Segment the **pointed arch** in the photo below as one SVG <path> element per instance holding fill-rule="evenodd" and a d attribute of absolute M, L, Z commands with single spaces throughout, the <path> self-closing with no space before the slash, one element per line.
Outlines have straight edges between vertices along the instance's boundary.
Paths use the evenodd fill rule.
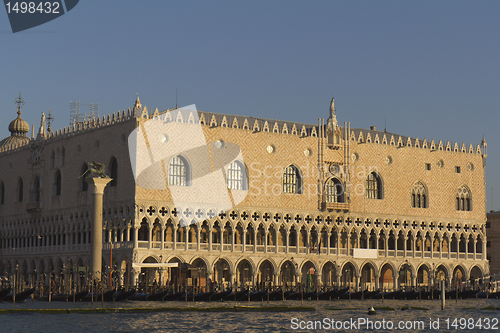
<path fill-rule="evenodd" d="M 86 177 L 83 177 L 79 178 L 79 191 L 84 192 L 88 191 L 88 183 L 87 183 L 84 178 Z M 86 173 L 88 169 L 88 165 L 85 163 L 84 162 L 81 168 L 80 175 L 82 175 Z"/>
<path fill-rule="evenodd" d="M 229 166 L 226 173 L 227 185 L 230 190 L 247 190 L 248 188 L 247 174 L 245 165 L 241 161 L 235 160 Z"/>
<path fill-rule="evenodd" d="M 462 185 L 457 189 L 456 196 L 456 210 L 461 211 L 472 211 L 472 199 L 471 192 L 467 185 Z"/>
<path fill-rule="evenodd" d="M 19 177 L 17 186 L 16 195 L 16 201 L 21 202 L 23 201 L 23 181 L 22 177 Z"/>
<path fill-rule="evenodd" d="M 341 182 L 338 178 L 335 177 L 329 178 L 325 184 L 325 188 L 326 202 L 329 203 L 341 203 L 345 202 L 344 189 L 344 188 Z"/>
<path fill-rule="evenodd" d="M 178 186 L 190 186 L 190 170 L 188 162 L 183 156 L 177 155 L 170 160 L 169 167 L 169 176 L 168 181 L 169 185 Z"/>
<path fill-rule="evenodd" d="M 285 168 L 283 175 L 283 192 L 291 194 L 302 194 L 302 176 L 300 172 L 299 168 L 293 165 L 290 165 Z"/>
<path fill-rule="evenodd" d="M 366 183 L 366 198 L 371 199 L 383 199 L 383 185 L 381 177 L 377 172 L 373 171 L 367 176 Z"/>
<path fill-rule="evenodd" d="M 3 181 L 1 181 L 0 184 L 0 205 L 3 205 L 5 202 L 5 186 Z"/>
<path fill-rule="evenodd" d="M 113 156 L 110 161 L 109 167 L 110 177 L 112 179 L 110 183 L 108 184 L 112 187 L 113 187 L 117 186 L 118 182 L 118 164 L 116 158 Z"/>
<path fill-rule="evenodd" d="M 428 195 L 428 191 L 426 185 L 421 181 L 417 181 L 419 182 L 414 183 L 412 188 L 411 201 L 411 206 L 414 208 L 428 208 L 428 202 L 429 200 Z"/>
<path fill-rule="evenodd" d="M 61 195 L 62 185 L 62 180 L 61 173 L 59 169 L 56 169 L 55 174 L 54 172 L 53 191 L 53 196 L 59 196 Z"/>

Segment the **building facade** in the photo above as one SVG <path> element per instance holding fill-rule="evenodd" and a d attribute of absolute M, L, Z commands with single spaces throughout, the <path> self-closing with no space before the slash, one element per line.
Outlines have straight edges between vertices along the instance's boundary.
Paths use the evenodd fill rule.
<path fill-rule="evenodd" d="M 490 274 L 495 275 L 497 282 L 500 277 L 500 257 L 495 254 L 500 253 L 500 212 L 491 210 L 487 215 L 486 227 L 486 233 L 488 238 L 487 243 L 487 251 L 488 255 L 487 258 L 489 262 L 490 266 Z"/>
<path fill-rule="evenodd" d="M 92 200 L 88 185 L 81 176 L 91 160 L 106 164 L 106 173 L 113 179 L 104 190 L 103 217 L 103 273 L 112 275 L 117 285 L 131 286 L 144 282 L 175 286 L 194 285 L 204 289 L 213 285 L 260 286 L 295 285 L 299 283 L 313 287 L 351 286 L 356 289 L 391 289 L 414 286 L 433 286 L 443 279 L 449 287 L 477 282 L 490 272 L 486 253 L 485 214 L 485 176 L 486 141 L 477 146 L 406 137 L 382 131 L 350 128 L 349 123 L 338 125 L 332 98 L 329 118 L 315 125 L 197 111 L 197 118 L 188 110 L 148 111 L 137 98 L 133 108 L 49 132 L 43 115 L 37 135 L 26 137 L 29 128 L 20 115 L 8 126 L 12 134 L 0 144 L 0 271 L 5 276 L 17 275 L 24 284 L 54 280 L 83 286 L 90 255 Z M 175 206 L 171 191 L 191 186 L 195 162 L 182 153 L 163 163 L 168 188 L 150 189 L 138 185 L 130 161 L 128 138 L 131 132 L 160 114 L 170 122 L 200 125 L 206 140 L 221 148 L 226 143 L 237 144 L 243 158 L 230 161 L 224 170 L 230 196 L 242 199 L 227 212 L 196 205 Z M 131 263 L 161 263 L 187 264 L 172 269 L 133 268 Z M 215 193 L 206 192 L 207 201 Z"/>

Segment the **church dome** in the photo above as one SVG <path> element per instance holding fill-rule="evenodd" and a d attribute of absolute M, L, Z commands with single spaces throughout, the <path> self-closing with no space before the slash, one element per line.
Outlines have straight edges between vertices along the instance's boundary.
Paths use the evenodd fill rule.
<path fill-rule="evenodd" d="M 17 118 L 10 122 L 8 129 L 11 133 L 11 136 L 4 139 L 0 141 L 0 148 L 18 146 L 22 146 L 29 143 L 30 139 L 26 135 L 29 130 L 29 125 L 26 121 L 21 118 L 21 107 L 24 103 L 24 102 L 20 95 L 15 104 L 19 107 L 17 113 L 18 114 Z"/>
<path fill-rule="evenodd" d="M 21 112 L 19 109 L 18 113 L 18 117 L 12 121 L 11 122 L 8 128 L 11 133 L 11 136 L 26 136 L 29 130 L 29 124 L 21 118 Z"/>

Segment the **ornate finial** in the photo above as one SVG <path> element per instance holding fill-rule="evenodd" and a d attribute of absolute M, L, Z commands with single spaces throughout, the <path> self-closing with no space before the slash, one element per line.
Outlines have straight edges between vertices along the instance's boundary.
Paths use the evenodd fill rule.
<path fill-rule="evenodd" d="M 52 122 L 53 118 L 49 107 L 48 112 L 46 119 L 47 127 L 47 132 L 49 133 L 51 132 L 51 128 L 50 126 Z"/>
<path fill-rule="evenodd" d="M 21 111 L 20 111 L 22 107 L 25 103 L 23 98 L 21 97 L 21 93 L 20 91 L 19 97 L 15 99 L 15 103 L 18 107 L 18 115 L 22 114 L 21 113 Z"/>

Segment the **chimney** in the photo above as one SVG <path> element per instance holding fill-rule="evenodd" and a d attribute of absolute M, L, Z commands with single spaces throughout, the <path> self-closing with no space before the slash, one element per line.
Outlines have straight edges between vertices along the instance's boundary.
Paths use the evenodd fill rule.
<path fill-rule="evenodd" d="M 376 131 L 376 126 L 370 126 L 370 130 L 375 131 Z"/>

